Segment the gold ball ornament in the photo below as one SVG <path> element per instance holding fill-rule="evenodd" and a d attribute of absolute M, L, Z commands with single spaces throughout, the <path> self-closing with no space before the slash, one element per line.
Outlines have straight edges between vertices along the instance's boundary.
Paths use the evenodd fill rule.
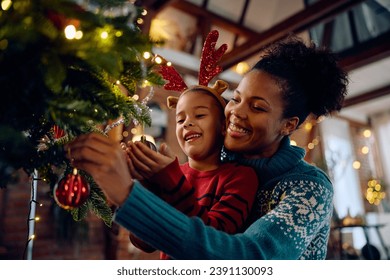
<path fill-rule="evenodd" d="M 146 138 L 143 134 L 141 137 L 140 143 L 141 142 L 151 149 L 155 151 L 157 151 L 157 146 L 156 148 L 155 144 L 150 141 L 146 140 Z"/>

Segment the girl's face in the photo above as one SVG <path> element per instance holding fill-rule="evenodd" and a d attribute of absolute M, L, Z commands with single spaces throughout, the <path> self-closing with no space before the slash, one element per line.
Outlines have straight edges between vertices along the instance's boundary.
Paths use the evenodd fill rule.
<path fill-rule="evenodd" d="M 282 138 L 292 132 L 294 128 L 288 119 L 283 119 L 283 111 L 284 107 L 281 89 L 277 84 L 275 79 L 270 75 L 263 71 L 253 70 L 245 75 L 234 92 L 233 97 L 227 105 L 225 111 L 227 126 L 227 132 L 224 142 L 225 147 L 229 150 L 242 153 L 248 158 L 267 157 L 271 157 L 277 150 Z"/>
<path fill-rule="evenodd" d="M 225 124 L 221 107 L 215 99 L 215 98 L 208 94 L 201 91 L 190 91 L 181 96 L 178 101 L 176 108 L 176 134 L 179 144 L 183 151 L 189 158 L 189 162 L 194 161 L 208 161 L 212 162 L 219 161 L 219 156 L 223 141 L 224 125 Z"/>

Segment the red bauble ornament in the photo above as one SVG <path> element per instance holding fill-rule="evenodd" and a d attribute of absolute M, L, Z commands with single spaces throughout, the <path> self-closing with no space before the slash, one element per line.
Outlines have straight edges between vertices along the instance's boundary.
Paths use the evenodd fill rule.
<path fill-rule="evenodd" d="M 76 208 L 80 206 L 88 199 L 90 192 L 90 188 L 88 183 L 85 178 L 77 173 L 79 172 L 75 168 L 72 174 L 68 174 L 60 180 L 54 189 L 54 196 L 55 200 L 59 206 L 65 209 L 72 209 Z"/>
<path fill-rule="evenodd" d="M 52 128 L 53 135 L 54 139 L 58 140 L 59 139 L 65 136 L 65 131 L 61 129 L 58 125 L 54 125 Z"/>
<path fill-rule="evenodd" d="M 67 18 L 62 14 L 59 13 L 51 10 L 47 12 L 47 17 L 54 25 L 58 30 L 60 30 L 64 29 L 67 25 L 74 25 L 77 29 L 80 25 L 80 21 L 76 19 L 71 19 Z M 78 11 L 77 9 L 74 10 Z"/>

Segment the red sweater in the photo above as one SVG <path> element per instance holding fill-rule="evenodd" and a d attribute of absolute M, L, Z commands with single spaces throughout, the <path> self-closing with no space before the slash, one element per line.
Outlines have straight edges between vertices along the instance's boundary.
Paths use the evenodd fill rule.
<path fill-rule="evenodd" d="M 153 184 L 152 191 L 156 192 L 160 197 L 180 211 L 189 216 L 199 216 L 206 224 L 228 233 L 232 233 L 243 232 L 246 220 L 250 213 L 255 197 L 258 185 L 258 180 L 256 174 L 252 168 L 239 165 L 235 163 L 224 163 L 217 169 L 209 171 L 199 171 L 191 168 L 188 163 L 179 165 L 177 158 L 176 160 L 151 178 L 150 181 Z M 151 251 L 146 248 L 133 236 L 131 239 L 135 246 L 146 251 Z M 160 259 L 168 259 L 168 256 L 162 253 Z"/>

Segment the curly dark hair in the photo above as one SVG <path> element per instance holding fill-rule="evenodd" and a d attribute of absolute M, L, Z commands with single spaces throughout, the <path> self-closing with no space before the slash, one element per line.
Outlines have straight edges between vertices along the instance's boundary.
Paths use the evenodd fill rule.
<path fill-rule="evenodd" d="M 315 117 L 329 114 L 342 108 L 343 102 L 347 92 L 348 76 L 346 72 L 338 65 L 338 61 L 336 55 L 326 48 L 319 48 L 313 43 L 306 45 L 298 36 L 291 36 L 281 41 L 275 43 L 265 48 L 260 59 L 251 70 L 262 70 L 273 76 L 281 88 L 283 93 L 283 98 L 285 103 L 284 116 L 286 118 L 295 116 L 299 116 L 299 124 L 301 124 L 311 112 Z"/>

